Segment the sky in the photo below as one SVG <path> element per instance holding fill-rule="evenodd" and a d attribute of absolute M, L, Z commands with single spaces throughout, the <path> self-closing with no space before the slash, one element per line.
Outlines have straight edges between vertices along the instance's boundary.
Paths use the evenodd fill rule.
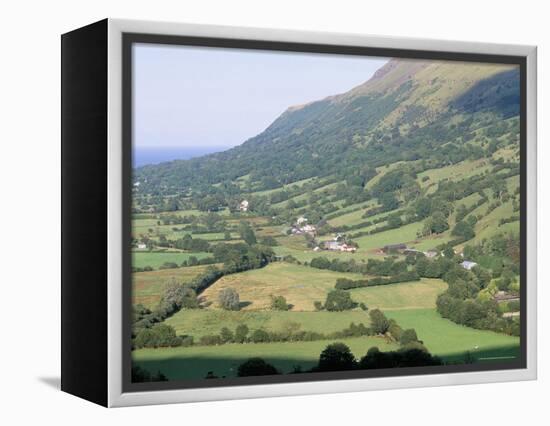
<path fill-rule="evenodd" d="M 388 59 L 382 58 L 302 53 L 143 44 L 135 44 L 133 54 L 134 148 L 166 147 L 175 148 L 206 148 L 219 147 L 228 148 L 240 144 L 263 131 L 282 113 L 290 106 L 301 104 L 344 92 L 368 80 Z"/>

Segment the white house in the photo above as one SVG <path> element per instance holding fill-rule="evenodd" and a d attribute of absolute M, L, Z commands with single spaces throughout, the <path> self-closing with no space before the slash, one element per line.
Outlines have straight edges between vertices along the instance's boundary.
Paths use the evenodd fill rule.
<path fill-rule="evenodd" d="M 470 270 L 479 264 L 475 263 L 477 262 L 469 261 L 463 261 L 461 264 L 461 266 L 465 269 Z"/>
<path fill-rule="evenodd" d="M 239 210 L 243 212 L 247 212 L 249 207 L 249 202 L 247 200 L 243 200 L 240 204 L 239 206 Z"/>
<path fill-rule="evenodd" d="M 306 223 L 308 219 L 302 216 L 298 218 L 296 222 L 299 226 L 304 224 Z"/>
<path fill-rule="evenodd" d="M 138 249 L 146 249 L 147 245 L 146 247 L 146 244 L 142 243 L 138 243 L 137 246 Z"/>

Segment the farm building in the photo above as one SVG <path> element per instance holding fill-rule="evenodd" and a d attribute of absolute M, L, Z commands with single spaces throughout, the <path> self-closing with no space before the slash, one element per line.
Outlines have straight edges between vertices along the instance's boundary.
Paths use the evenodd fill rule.
<path fill-rule="evenodd" d="M 315 226 L 307 224 L 301 228 L 304 233 L 314 233 L 316 230 Z"/>
<path fill-rule="evenodd" d="M 316 231 L 316 227 L 307 223 L 307 218 L 303 217 L 299 217 L 296 222 L 297 223 L 293 226 L 291 230 L 291 234 L 296 235 L 310 234 L 310 235 L 314 236 Z"/>
<path fill-rule="evenodd" d="M 465 269 L 470 270 L 479 264 L 475 263 L 477 262 L 467 261 L 468 260 L 461 262 L 461 266 Z"/>
<path fill-rule="evenodd" d="M 402 251 L 407 249 L 407 248 L 406 244 L 402 243 L 397 243 L 399 244 L 391 244 L 387 245 L 382 248 L 382 251 L 386 253 L 396 251 Z"/>
<path fill-rule="evenodd" d="M 326 250 L 336 251 L 349 252 L 355 252 L 356 248 L 352 246 L 342 242 L 336 241 L 328 241 L 324 243 L 324 246 Z"/>
<path fill-rule="evenodd" d="M 429 258 L 433 258 L 437 256 L 438 254 L 438 252 L 436 251 L 430 250 L 425 252 L 424 251 L 425 256 Z"/>
<path fill-rule="evenodd" d="M 140 249 L 146 249 L 146 244 L 142 243 L 138 243 L 140 244 L 137 244 L 137 248 Z"/>
<path fill-rule="evenodd" d="M 302 216 L 300 217 L 296 220 L 297 225 L 299 225 L 300 226 L 305 224 L 306 222 L 307 224 L 308 219 Z"/>

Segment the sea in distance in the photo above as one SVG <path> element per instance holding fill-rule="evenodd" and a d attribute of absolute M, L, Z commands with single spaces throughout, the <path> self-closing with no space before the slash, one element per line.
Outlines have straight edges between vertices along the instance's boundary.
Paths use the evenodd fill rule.
<path fill-rule="evenodd" d="M 134 147 L 133 152 L 133 166 L 134 168 L 146 165 L 158 164 L 161 163 L 176 160 L 185 160 L 198 157 L 209 154 L 223 151 L 229 149 L 229 147 L 212 146 L 194 147 Z"/>

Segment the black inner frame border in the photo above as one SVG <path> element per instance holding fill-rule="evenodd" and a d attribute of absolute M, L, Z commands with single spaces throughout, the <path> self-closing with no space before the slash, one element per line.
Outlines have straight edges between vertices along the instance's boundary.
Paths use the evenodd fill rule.
<path fill-rule="evenodd" d="M 520 56 L 406 49 L 273 41 L 134 33 L 122 33 L 122 42 L 122 212 L 122 319 L 122 392 L 154 391 L 201 388 L 219 388 L 235 386 L 309 382 L 333 380 L 347 380 L 382 377 L 410 376 L 520 369 L 527 369 L 527 263 L 527 120 L 527 56 Z M 475 364 L 349 371 L 318 373 L 286 374 L 275 376 L 263 376 L 236 378 L 187 380 L 178 380 L 163 382 L 131 383 L 131 321 L 132 309 L 131 244 L 132 167 L 133 67 L 132 48 L 136 43 L 167 45 L 308 53 L 417 59 L 422 60 L 440 60 L 518 65 L 520 70 L 520 255 L 520 355 L 518 360 Z"/>

